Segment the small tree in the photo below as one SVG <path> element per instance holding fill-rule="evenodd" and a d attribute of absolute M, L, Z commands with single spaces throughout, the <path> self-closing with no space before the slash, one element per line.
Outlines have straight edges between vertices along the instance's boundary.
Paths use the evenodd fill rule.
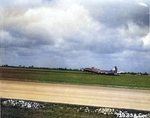
<path fill-rule="evenodd" d="M 1 65 L 4 67 L 8 67 L 8 64 L 4 64 L 6 65 Z"/>
<path fill-rule="evenodd" d="M 29 66 L 29 68 L 34 68 L 33 64 L 32 66 Z"/>
<path fill-rule="evenodd" d="M 144 73 L 142 74 L 144 75 L 148 75 L 148 73 L 146 72 Z"/>
<path fill-rule="evenodd" d="M 19 65 L 20 68 L 23 66 Z"/>

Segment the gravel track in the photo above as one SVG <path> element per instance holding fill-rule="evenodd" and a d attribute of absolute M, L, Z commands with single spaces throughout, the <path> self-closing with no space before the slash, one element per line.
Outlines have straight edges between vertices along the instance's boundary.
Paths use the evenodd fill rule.
<path fill-rule="evenodd" d="M 41 101 L 47 102 L 62 103 L 93 106 L 103 107 L 120 108 L 130 109 L 141 110 L 150 111 L 150 90 L 137 90 L 131 89 L 115 88 L 105 87 L 87 86 L 75 85 L 55 84 L 42 83 L 28 82 L 12 81 L 0 80 L 0 94 L 1 98 L 22 99 L 26 100 Z"/>

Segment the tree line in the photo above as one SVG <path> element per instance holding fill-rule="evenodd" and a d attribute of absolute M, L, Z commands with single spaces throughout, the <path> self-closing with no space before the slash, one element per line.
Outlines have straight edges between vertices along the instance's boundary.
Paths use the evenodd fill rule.
<path fill-rule="evenodd" d="M 40 69 L 44 69 L 57 70 L 66 70 L 79 71 L 83 71 L 80 69 L 73 69 L 69 68 L 71 69 L 63 68 L 56 68 L 42 67 L 34 67 L 33 65 L 26 67 L 21 65 L 17 66 L 10 66 L 7 64 L 1 66 L 3 67 L 7 67 L 20 68 L 29 68 Z"/>
<path fill-rule="evenodd" d="M 72 71 L 70 70 L 75 71 L 82 71 L 82 69 L 73 69 L 69 68 L 71 69 L 63 68 L 56 68 L 42 67 L 35 67 L 32 65 L 28 67 L 22 66 L 23 65 L 15 66 L 10 66 L 7 64 L 1 66 L 3 67 L 7 67 L 20 68 L 29 68 L 40 69 L 44 69 L 57 70 L 66 70 L 70 71 L 68 70 Z M 146 72 L 144 73 L 138 72 L 139 73 L 131 72 L 122 72 L 119 74 L 124 74 L 137 75 L 150 75 Z"/>

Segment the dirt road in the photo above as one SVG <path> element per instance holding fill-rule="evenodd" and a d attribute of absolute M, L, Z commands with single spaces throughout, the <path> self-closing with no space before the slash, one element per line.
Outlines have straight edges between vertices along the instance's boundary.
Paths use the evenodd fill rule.
<path fill-rule="evenodd" d="M 150 111 L 150 90 L 137 90 L 129 89 L 115 88 L 99 87 L 87 86 L 73 85 L 53 84 L 40 83 L 28 82 L 10 81 L 0 80 L 0 94 L 1 98 L 8 98 L 21 99 L 28 100 L 43 101 L 48 102 L 74 104 L 82 105 L 97 106 L 102 107 L 123 108 L 141 110 L 145 110 Z"/>

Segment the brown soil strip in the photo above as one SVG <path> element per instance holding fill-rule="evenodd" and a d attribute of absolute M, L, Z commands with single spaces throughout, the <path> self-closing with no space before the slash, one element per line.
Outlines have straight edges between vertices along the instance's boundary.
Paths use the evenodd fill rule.
<path fill-rule="evenodd" d="M 1 98 L 23 99 L 26 100 L 42 101 L 47 102 L 61 103 L 74 104 L 80 105 L 97 106 L 102 107 L 123 108 L 128 109 L 143 110 L 150 111 L 150 90 L 138 90 L 130 89 L 114 88 L 102 87 L 88 86 L 72 85 L 56 84 L 38 83 L 32 82 L 28 82 L 12 81 L 0 80 L 0 94 Z"/>

